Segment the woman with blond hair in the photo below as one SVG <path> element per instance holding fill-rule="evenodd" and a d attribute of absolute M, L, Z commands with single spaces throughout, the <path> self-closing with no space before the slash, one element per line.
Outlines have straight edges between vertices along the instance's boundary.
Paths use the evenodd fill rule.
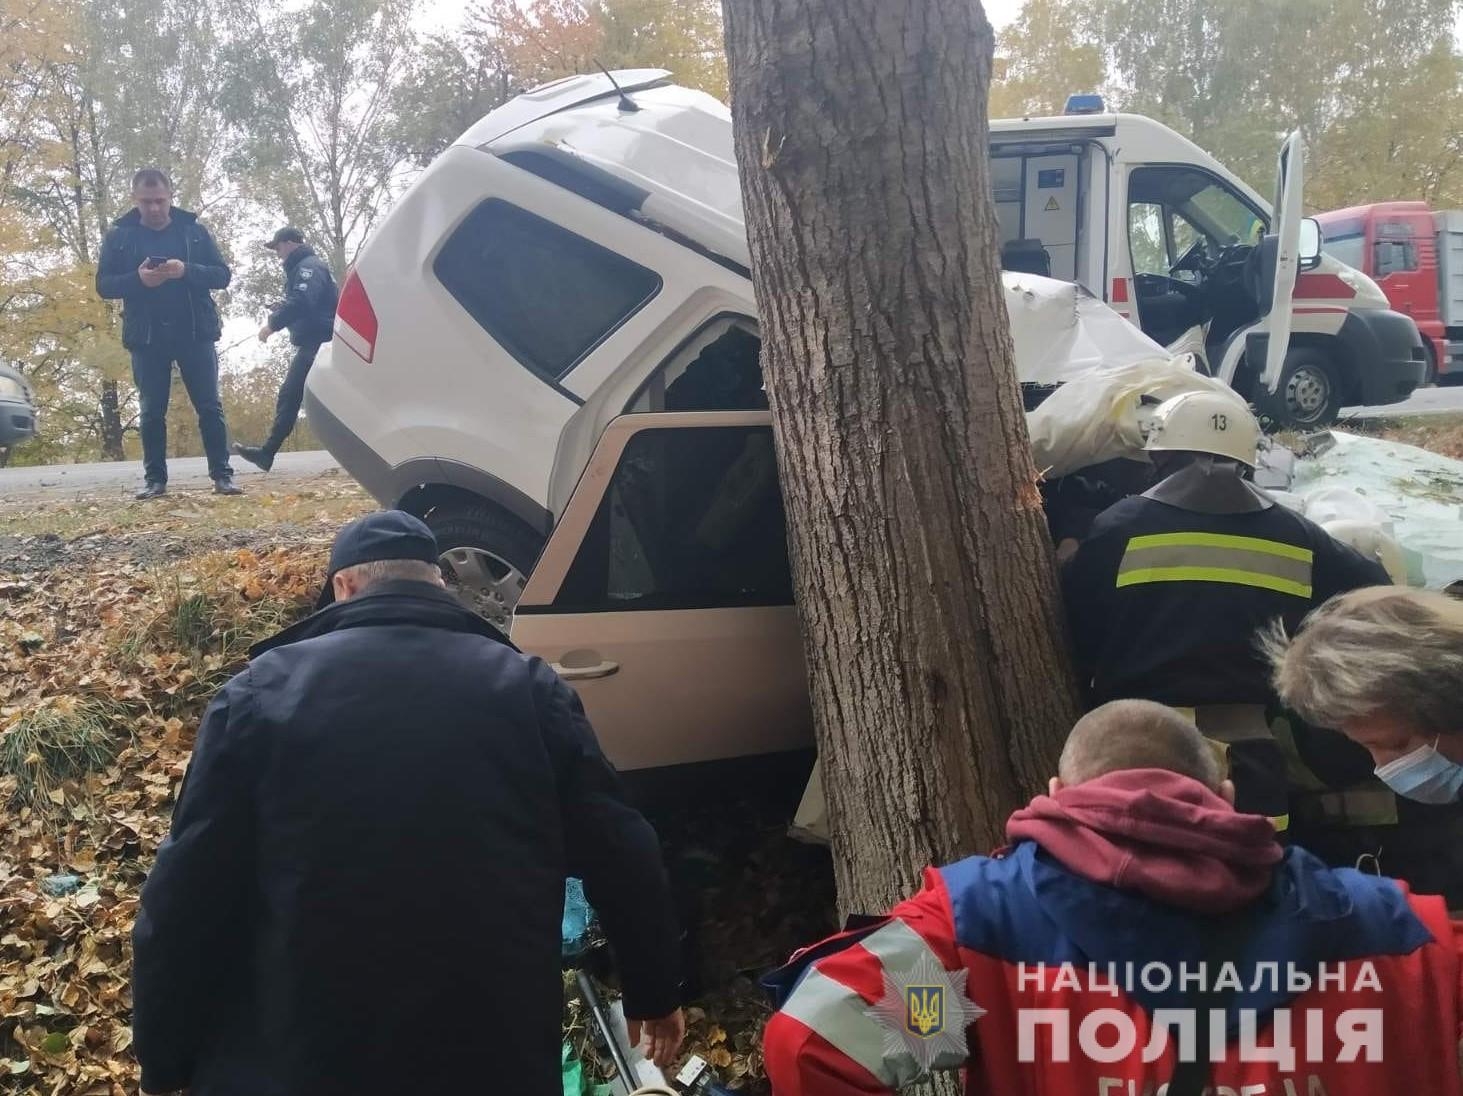
<path fill-rule="evenodd" d="M 1360 589 L 1334 598 L 1308 616 L 1292 639 L 1278 628 L 1264 642 L 1273 665 L 1275 690 L 1286 705 L 1314 725 L 1337 729 L 1368 750 L 1376 764 L 1376 775 L 1398 795 L 1426 804 L 1450 804 L 1463 798 L 1463 603 L 1442 593 L 1395 587 Z"/>

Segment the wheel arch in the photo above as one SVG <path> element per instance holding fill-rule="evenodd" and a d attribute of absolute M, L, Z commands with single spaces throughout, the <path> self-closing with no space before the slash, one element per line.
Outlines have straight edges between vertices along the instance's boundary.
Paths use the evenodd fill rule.
<path fill-rule="evenodd" d="M 1335 365 L 1341 387 L 1340 403 L 1344 406 L 1351 406 L 1361 401 L 1362 391 L 1360 364 L 1357 359 L 1356 348 L 1347 341 L 1337 336 L 1311 332 L 1299 332 L 1291 334 L 1290 349 L 1310 349 L 1318 352 Z"/>
<path fill-rule="evenodd" d="M 421 463 L 419 471 L 426 475 L 414 483 L 410 474 L 400 475 L 399 482 L 404 481 L 394 506 L 423 519 L 434 510 L 451 505 L 488 505 L 510 515 L 540 537 L 547 537 L 554 524 L 553 515 L 522 492 L 490 474 L 450 462 L 435 460 Z"/>

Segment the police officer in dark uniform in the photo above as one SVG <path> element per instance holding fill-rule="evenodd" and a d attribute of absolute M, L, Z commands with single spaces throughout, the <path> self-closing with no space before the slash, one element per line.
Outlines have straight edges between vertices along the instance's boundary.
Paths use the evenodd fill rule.
<path fill-rule="evenodd" d="M 264 245 L 282 260 L 286 299 L 276 307 L 260 330 L 258 338 L 264 343 L 277 331 L 288 329 L 295 350 L 286 377 L 278 393 L 274 423 L 267 439 L 259 446 L 234 444 L 233 452 L 266 471 L 270 470 L 277 452 L 296 425 L 304 394 L 306 379 L 322 345 L 332 339 L 338 292 L 328 266 L 305 241 L 300 229 L 283 227 Z"/>
<path fill-rule="evenodd" d="M 1155 487 L 1106 509 L 1063 573 L 1063 587 L 1079 673 L 1093 706 L 1117 699 L 1149 699 L 1186 711 L 1227 760 L 1240 811 L 1269 815 L 1281 830 L 1288 824 L 1285 758 L 1270 728 L 1265 706 L 1273 699 L 1267 664 L 1257 648 L 1257 633 L 1279 617 L 1293 627 L 1313 608 L 1349 588 L 1389 584 L 1387 572 L 1250 483 L 1260 437 L 1258 422 L 1238 400 L 1220 392 L 1190 392 L 1159 406 L 1146 447 L 1161 478 Z"/>
<path fill-rule="evenodd" d="M 656 834 L 625 799 L 574 692 L 545 662 L 520 654 L 493 626 L 461 606 L 441 585 L 437 544 L 425 524 L 403 512 L 371 513 L 341 531 L 331 554 L 328 606 L 253 649 L 250 666 L 225 685 L 206 712 L 170 828 L 144 888 L 134 934 L 134 1044 L 147 1094 L 187 1089 L 195 1096 L 348 1096 L 486 1091 L 555 1096 L 562 1091 L 560 935 L 566 876 L 580 877 L 616 954 L 633 1039 L 648 1034 L 653 1059 L 668 1066 L 685 1030 L 679 1006 L 679 939 Z"/>

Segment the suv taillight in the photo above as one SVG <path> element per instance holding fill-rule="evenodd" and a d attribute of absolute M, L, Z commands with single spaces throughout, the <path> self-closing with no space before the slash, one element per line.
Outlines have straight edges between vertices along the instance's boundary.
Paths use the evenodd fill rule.
<path fill-rule="evenodd" d="M 366 362 L 372 362 L 378 327 L 377 319 L 363 284 L 353 268 L 348 273 L 338 301 L 335 329 L 337 336 L 353 351 Z"/>

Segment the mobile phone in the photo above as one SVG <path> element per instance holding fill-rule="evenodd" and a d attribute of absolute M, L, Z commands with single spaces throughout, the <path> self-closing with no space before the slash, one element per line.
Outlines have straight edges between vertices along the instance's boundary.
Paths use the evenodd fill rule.
<path fill-rule="evenodd" d="M 145 267 L 152 269 L 159 267 L 169 261 L 166 257 L 154 256 L 146 257 L 145 263 Z"/>

